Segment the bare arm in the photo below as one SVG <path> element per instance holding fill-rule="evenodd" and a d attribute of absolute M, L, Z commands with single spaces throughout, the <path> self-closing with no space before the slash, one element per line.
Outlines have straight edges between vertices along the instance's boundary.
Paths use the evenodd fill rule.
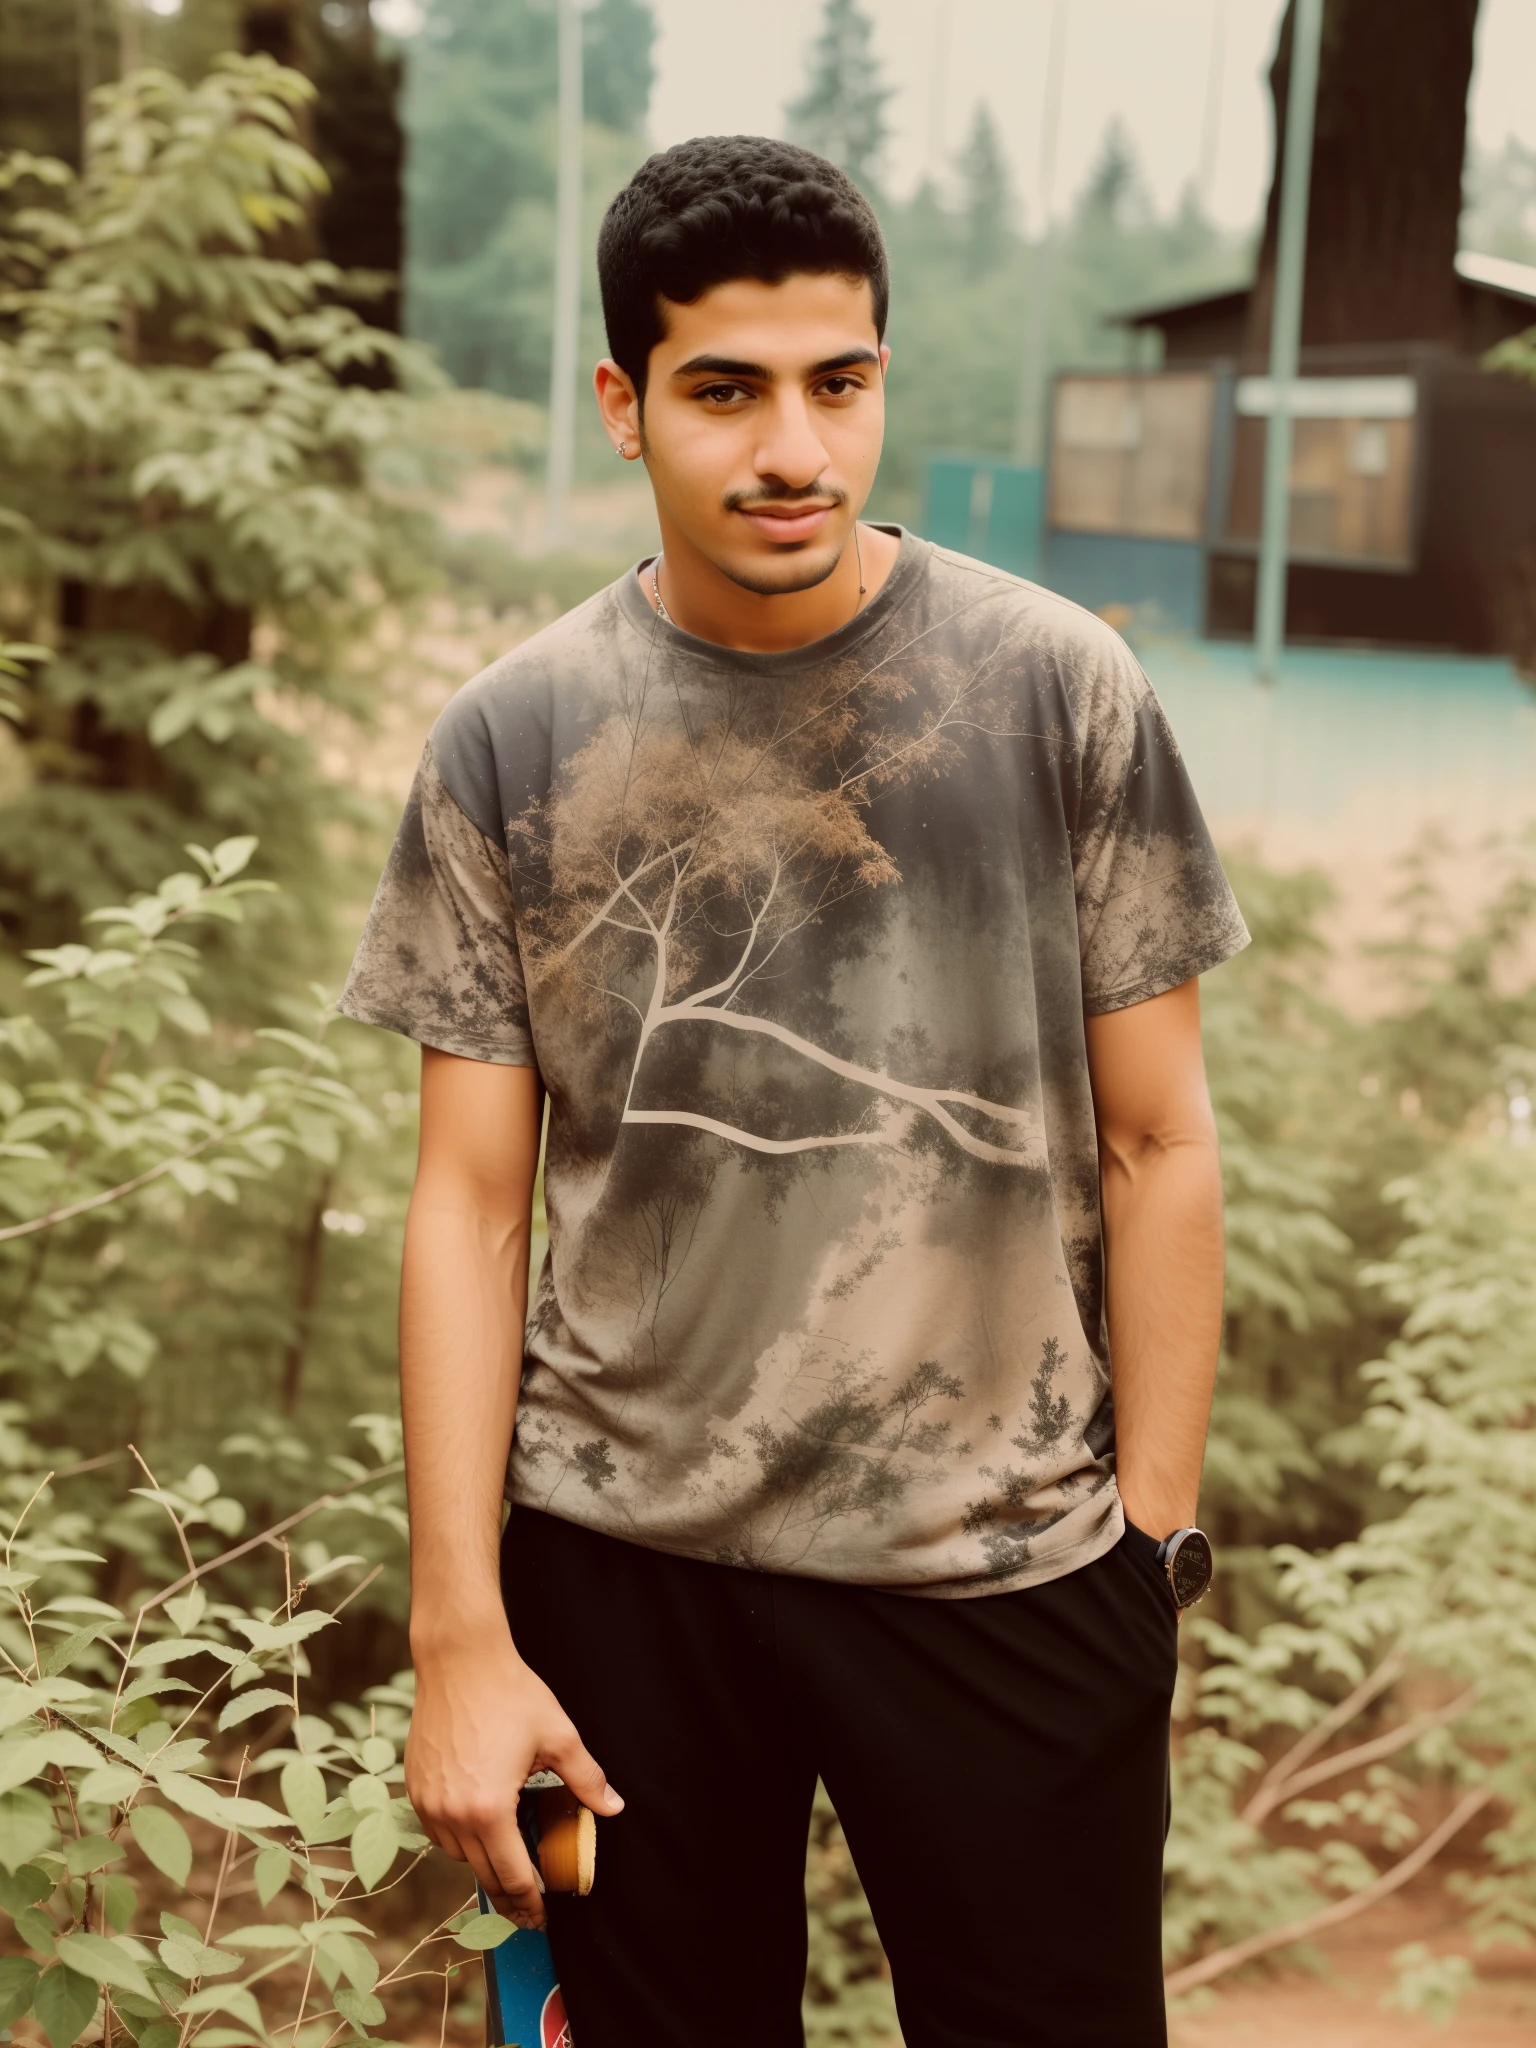
<path fill-rule="evenodd" d="M 1127 1516 L 1158 1539 L 1195 1520 L 1206 1433 L 1220 1345 L 1223 1283 L 1222 1193 L 1216 1132 L 1204 1075 L 1196 980 L 1166 994 L 1087 1022 L 1088 1054 L 1099 1140 L 1109 1334 L 1116 1424 L 1118 1482 Z"/>
<path fill-rule="evenodd" d="M 550 1691 L 516 1654 L 500 1598 L 498 1561 L 503 1481 L 522 1365 L 532 1191 L 537 1167 L 543 1096 L 534 1070 L 483 1063 L 423 1049 L 420 1158 L 406 1226 L 401 1312 L 402 1395 L 411 1529 L 411 1642 L 418 1694 L 406 1756 L 407 1791 L 429 1835 L 451 1856 L 468 1863 L 496 1902 L 528 1924 L 543 1924 L 538 1885 L 515 1822 L 518 1791 L 531 1769 L 549 1766 L 597 1813 L 615 1814 L 622 1806 Z"/>

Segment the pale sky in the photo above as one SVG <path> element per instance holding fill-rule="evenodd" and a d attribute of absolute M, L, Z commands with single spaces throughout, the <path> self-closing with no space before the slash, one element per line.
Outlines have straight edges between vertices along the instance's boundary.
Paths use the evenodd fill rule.
<path fill-rule="evenodd" d="M 1095 159 L 1107 124 L 1117 116 L 1129 133 L 1156 201 L 1166 211 L 1189 181 L 1205 182 L 1207 210 L 1229 227 L 1254 223 L 1267 190 L 1271 142 L 1266 73 L 1285 0 L 1064 0 L 1067 25 L 1060 132 L 1051 203 L 1053 215 L 1068 206 Z M 987 99 L 1013 164 L 1015 192 L 1033 229 L 1041 214 L 1042 89 L 1052 13 L 1059 0 L 863 0 L 875 26 L 893 130 L 886 182 L 897 196 L 909 192 L 927 170 L 942 173 L 964 138 L 977 99 Z M 806 54 L 821 16 L 822 0 L 650 0 L 659 31 L 650 128 L 657 147 L 703 133 L 782 133 L 784 107 L 802 88 Z M 1536 0 L 1482 0 L 1468 125 L 1474 144 L 1497 149 L 1509 134 L 1536 148 Z M 423 0 L 373 0 L 375 16 L 385 26 L 407 35 L 419 19 Z"/>
<path fill-rule="evenodd" d="M 1207 83 L 1216 51 L 1219 113 L 1210 165 L 1208 205 L 1215 218 L 1237 228 L 1255 221 L 1267 186 L 1271 138 L 1264 80 L 1284 0 L 1068 0 L 1063 99 L 1053 210 L 1059 212 L 1081 185 L 1112 117 L 1123 120 L 1160 206 L 1172 206 L 1186 182 L 1199 177 L 1207 151 Z M 1054 0 L 868 0 L 886 82 L 896 90 L 888 109 L 895 130 L 886 180 L 896 194 L 908 192 L 930 165 L 941 166 L 962 142 L 977 98 L 987 99 L 1013 162 L 1016 192 L 1038 225 L 1043 72 Z M 802 86 L 806 51 L 822 13 L 819 0 L 651 0 L 659 31 L 651 130 L 659 147 L 701 132 L 782 132 L 783 107 Z M 1536 147 L 1536 0 L 1483 0 L 1469 121 L 1476 142 L 1497 147 L 1510 132 Z"/>

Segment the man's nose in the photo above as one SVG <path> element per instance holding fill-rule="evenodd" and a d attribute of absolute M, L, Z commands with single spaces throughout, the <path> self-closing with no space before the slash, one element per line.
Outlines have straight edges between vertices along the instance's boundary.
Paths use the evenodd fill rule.
<path fill-rule="evenodd" d="M 754 468 L 760 479 L 781 481 L 792 490 L 807 490 L 827 466 L 828 457 L 803 394 L 785 392 L 767 412 L 767 429 L 756 450 Z"/>

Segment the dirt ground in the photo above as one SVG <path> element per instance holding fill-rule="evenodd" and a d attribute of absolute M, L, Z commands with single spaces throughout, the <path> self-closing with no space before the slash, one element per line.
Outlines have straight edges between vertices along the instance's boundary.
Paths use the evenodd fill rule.
<path fill-rule="evenodd" d="M 1529 2048 L 1536 2039 L 1536 1955 L 1503 1949 L 1473 1958 L 1478 1975 L 1447 2026 L 1439 2029 L 1424 2017 L 1383 2007 L 1381 2000 L 1394 1981 L 1393 1954 L 1410 1943 L 1422 1943 L 1437 1956 L 1471 1953 L 1463 1941 L 1446 1936 L 1452 1908 L 1438 1880 L 1432 1878 L 1361 1916 L 1318 1944 L 1319 1975 L 1293 1971 L 1236 1982 L 1183 2001 L 1171 2015 L 1170 2048 L 1408 2048 L 1415 2042 L 1451 2048 Z"/>

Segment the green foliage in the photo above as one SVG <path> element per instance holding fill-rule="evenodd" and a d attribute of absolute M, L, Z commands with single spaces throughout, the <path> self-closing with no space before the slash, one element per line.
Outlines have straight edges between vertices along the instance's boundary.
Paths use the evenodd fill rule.
<path fill-rule="evenodd" d="M 1532 328 L 1519 335 L 1510 337 L 1493 348 L 1486 357 L 1487 368 L 1508 372 L 1536 382 L 1536 328 Z"/>
<path fill-rule="evenodd" d="M 1495 565 L 1495 583 L 1498 593 L 1502 639 L 1526 680 L 1536 683 L 1536 546 L 1527 541 L 1509 548 L 1503 562 Z M 1484 358 L 1486 368 L 1536 383 L 1536 325 L 1497 344 Z"/>
<path fill-rule="evenodd" d="M 151 71 L 100 93 L 87 175 L 27 156 L 0 160 L 0 621 L 27 638 L 1 661 L 11 736 L 1 739 L 0 1000 L 23 1005 L 52 990 L 64 1027 L 41 1038 L 23 1016 L 6 1027 L 3 1122 L 13 1153 L 0 1203 L 0 1330 L 4 1431 L 26 1425 L 54 1464 L 88 1468 L 74 1484 L 80 1514 L 108 1514 L 129 1437 L 163 1470 L 221 1469 L 264 1512 L 295 1506 L 314 1479 L 315 1449 L 391 1398 L 396 1231 L 405 1200 L 412 1101 L 400 1050 L 330 1022 L 321 976 L 337 970 L 333 923 L 366 898 L 382 818 L 319 770 L 317 735 L 331 745 L 374 711 L 374 619 L 429 577 L 432 527 L 402 503 L 426 475 L 422 420 L 438 384 L 416 352 L 327 301 L 338 273 L 275 255 L 326 183 L 295 137 L 311 88 L 266 60 L 225 59 L 198 83 Z M 112 1571 L 138 1570 L 146 1538 L 130 1524 Z M 264 834 L 260 890 L 238 874 L 255 840 Z M 385 371 L 387 391 L 353 384 L 358 369 Z M 216 849 L 184 873 L 187 840 Z M 68 1228 L 38 1232 L 35 1219 L 64 1210 Z"/>
<path fill-rule="evenodd" d="M 860 2048 L 900 2042 L 891 1984 L 868 1905 L 838 1820 L 824 1788 L 818 1784 L 812 1818 L 806 1885 L 809 1926 L 809 1953 L 803 2019 L 806 2041 L 813 2048 L 832 2048 L 832 2044 L 854 2044 Z"/>
<path fill-rule="evenodd" d="M 878 187 L 880 166 L 889 130 L 885 109 L 892 91 L 881 83 L 872 45 L 873 22 L 856 0 L 825 0 L 820 29 L 808 55 L 806 88 L 784 111 L 789 137 L 834 162 L 867 191 Z"/>
<path fill-rule="evenodd" d="M 100 95 L 87 174 L 17 156 L 0 165 L 0 612 L 28 637 L 0 651 L 14 733 L 0 841 L 12 943 L 0 984 L 0 1446 L 1 1612 L 0 1895 L 22 1949 L 0 1977 L 0 2004 L 65 2048 L 98 2014 L 155 2048 L 177 2039 L 260 2040 L 279 2015 L 353 2037 L 383 2024 L 390 1979 L 355 1908 L 424 1849 L 398 1788 L 408 1688 L 358 1693 L 389 1664 L 391 1609 L 404 1530 L 396 1424 L 371 1411 L 392 1404 L 394 1252 L 412 1107 L 394 1050 L 335 1022 L 308 965 L 333 965 L 328 926 L 368 812 L 321 778 L 310 733 L 364 712 L 373 618 L 421 581 L 431 530 L 400 503 L 422 475 L 416 421 L 435 382 L 412 351 L 332 303 L 335 269 L 278 257 L 326 182 L 295 136 L 310 88 L 267 62 L 235 59 L 197 83 L 144 73 Z M 374 1611 L 349 1651 L 312 1591 L 335 1579 Z M 319 1811 L 273 1801 L 259 1774 L 295 1764 Z M 270 834 L 264 867 L 296 885 L 286 896 L 247 874 L 257 846 L 248 817 Z M 269 1918 L 229 1932 L 231 1883 L 259 1901 Z M 446 1924 L 430 1940 L 463 1960 Z M 352 381 L 382 368 L 383 392 Z"/>
<path fill-rule="evenodd" d="M 6 1405 L 0 1492 L 0 1896 L 17 1949 L 0 1967 L 6 2025 L 31 2012 L 54 2048 L 68 2048 L 99 2014 L 137 2040 L 265 2040 L 278 2024 L 366 2034 L 387 2022 L 385 1995 L 436 1944 L 439 1971 L 453 1971 L 458 1914 L 436 1924 L 393 1969 L 383 1969 L 359 1910 L 369 1896 L 401 1882 L 428 1847 L 400 1788 L 410 1689 L 404 1680 L 307 1712 L 300 1688 L 367 1559 L 327 1548 L 314 1529 L 348 1524 L 388 1558 L 405 1535 L 397 1425 L 374 1415 L 355 1418 L 370 1454 L 280 1446 L 287 1479 L 301 1468 L 311 1497 L 247 1535 L 251 1507 L 273 1499 L 268 1446 L 229 1436 L 220 1462 L 249 1474 L 244 1499 L 205 1463 L 163 1482 L 134 1450 L 143 1485 L 102 1487 L 93 1472 L 113 1460 L 71 1458 L 46 1399 Z M 274 1028 L 247 1047 L 238 1088 L 176 1063 L 172 1044 L 213 1030 L 192 992 L 200 960 L 187 932 L 239 919 L 262 886 L 244 875 L 255 845 L 249 837 L 203 852 L 150 895 L 93 916 L 90 941 L 33 952 L 34 1011 L 0 1021 L 0 1214 L 0 1265 L 11 1303 L 10 1376 L 112 1369 L 134 1381 L 157 1372 L 157 1344 L 133 1310 L 134 1250 L 179 1231 L 199 1206 L 240 1204 L 252 1187 L 278 1177 L 289 1154 L 318 1151 L 370 1121 L 322 1040 Z M 233 1927 L 232 1895 L 252 1889 L 265 1917 Z M 328 1610 L 317 1587 L 350 1579 L 349 1593 Z"/>
<path fill-rule="evenodd" d="M 1530 1360 L 1536 1339 L 1536 1152 L 1530 1142 L 1536 1011 L 1528 949 L 1536 917 L 1533 848 L 1507 849 L 1502 878 L 1474 918 L 1438 885 L 1432 850 L 1409 864 L 1399 905 L 1403 936 L 1374 952 L 1396 970 L 1397 1003 L 1368 1024 L 1350 1023 L 1317 1000 L 1305 920 L 1273 959 L 1277 894 L 1247 892 L 1260 945 L 1213 990 L 1211 1061 L 1233 1197 L 1234 1287 L 1213 1447 L 1212 1489 L 1236 1532 L 1262 1541 L 1239 1574 L 1242 1593 L 1185 1624 L 1189 1668 L 1169 1862 L 1168 1952 L 1179 1961 L 1277 1933 L 1403 1867 L 1435 1834 L 1498 1815 L 1477 1874 L 1460 1885 L 1478 1937 L 1527 1939 L 1536 1925 L 1536 1810 L 1529 1765 L 1536 1742 L 1536 1467 L 1531 1454 Z M 1397 2001 L 1440 2012 L 1457 1973 L 1407 1955 Z M 1282 1285 L 1254 1289 L 1266 1268 Z"/>
<path fill-rule="evenodd" d="M 17 1468 L 22 1427 L 48 1447 L 47 1462 L 89 1468 L 114 1461 L 110 1447 L 128 1433 L 195 1462 L 198 1427 L 262 1474 L 269 1500 L 304 1483 L 314 1452 L 253 1416 L 254 1432 L 229 1433 L 239 1418 L 238 1350 L 225 1346 L 223 1382 L 210 1402 L 205 1323 L 241 1307 L 242 1288 L 200 1309 L 201 1289 L 221 1265 L 204 1218 L 210 1208 L 228 1215 L 227 1238 L 252 1260 L 252 1224 L 283 1190 L 289 1203 L 317 1164 L 332 1171 L 344 1145 L 376 1147 L 379 1124 L 342 1076 L 323 1013 L 305 1033 L 274 1025 L 231 1041 L 226 1027 L 213 1025 L 195 989 L 203 962 L 185 935 L 194 928 L 241 922 L 247 903 L 271 886 L 243 876 L 256 842 L 246 838 L 191 851 L 197 867 L 168 876 L 153 894 L 90 914 L 90 940 L 31 951 L 26 991 L 50 1004 L 52 1022 L 24 1012 L 0 1021 L 0 1352 L 6 1377 L 4 1464 Z M 212 1494 L 185 1513 L 221 1528 L 233 1512 Z M 223 1058 L 195 1068 L 174 1052 L 224 1039 Z M 89 1375 L 92 1400 L 83 1405 L 75 1384 Z M 332 1398 L 346 1400 L 345 1377 Z"/>
<path fill-rule="evenodd" d="M 488 1946 L 511 1931 L 505 1923 L 478 1938 L 456 1913 L 440 1920 L 389 1970 L 374 1953 L 375 1930 L 357 1913 L 378 1890 L 401 1884 L 428 1847 L 401 1789 L 400 1757 L 411 1698 L 408 1678 L 370 1690 L 360 1708 L 334 1707 L 328 1716 L 301 1710 L 308 1643 L 337 1624 L 335 1612 L 308 1599 L 319 1575 L 288 1584 L 275 1603 L 217 1596 L 223 1557 L 204 1557 L 169 1583 L 121 1605 L 72 1593 L 84 1564 L 104 1561 L 75 1543 L 61 1490 L 45 1481 L 10 1524 L 0 1555 L 0 1647 L 8 1672 L 0 1681 L 0 1901 L 23 1951 L 0 1963 L 0 2003 L 8 2025 L 32 2012 L 54 2048 L 68 2048 L 98 2015 L 136 2039 L 266 2040 L 280 2026 L 368 2034 L 387 2023 L 386 1998 L 410 1969 L 453 1973 L 456 1949 Z M 349 1505 L 399 1517 L 391 1482 L 398 1460 L 363 1469 Z M 184 1554 L 194 1536 L 174 1490 L 142 1489 L 168 1517 Z M 237 1926 L 233 1895 L 254 1889 L 263 1917 Z M 70 1611 L 89 1608 L 92 1625 L 59 1639 Z M 168 1894 L 159 1874 L 198 1919 L 158 1906 Z M 235 2021 L 235 2035 L 207 2030 L 216 2019 Z M 342 1558 L 330 1570 L 345 1574 L 361 1560 Z"/>
<path fill-rule="evenodd" d="M 1435 2027 L 1445 2027 L 1454 2016 L 1457 2004 L 1476 1974 L 1471 1963 L 1462 1955 L 1435 1956 L 1424 1943 L 1413 1943 L 1397 1951 L 1393 1959 L 1398 1975 L 1394 1985 L 1382 2001 L 1386 2007 L 1426 2018 Z"/>
<path fill-rule="evenodd" d="M 101 92 L 86 175 L 14 156 L 0 170 L 0 606 L 11 630 L 57 649 L 21 695 L 19 784 L 0 822 L 0 902 L 24 938 L 62 931 L 80 910 L 153 880 L 187 836 L 259 828 L 289 877 L 314 873 L 321 822 L 346 810 L 317 783 L 295 712 L 306 699 L 356 712 L 363 700 L 346 666 L 382 593 L 405 591 L 417 574 L 420 522 L 379 486 L 381 466 L 406 460 L 413 397 L 428 381 L 419 356 L 322 297 L 339 278 L 327 264 L 279 261 L 264 245 L 301 221 L 325 180 L 293 132 L 310 87 L 264 60 L 225 59 L 197 85 L 152 71 Z M 348 378 L 367 365 L 386 367 L 395 390 L 361 391 Z"/>
<path fill-rule="evenodd" d="M 549 387 L 554 252 L 556 11 L 533 0 L 434 0 L 412 48 L 405 117 L 411 143 L 408 178 L 411 226 L 408 283 L 411 331 L 433 347 L 456 382 L 543 402 Z M 584 169 L 583 357 L 604 353 L 592 258 L 601 211 L 645 154 L 642 132 L 650 95 L 654 25 L 645 0 L 603 0 L 584 17 L 584 104 L 587 124 Z M 595 446 L 598 428 L 582 415 Z"/>
<path fill-rule="evenodd" d="M 1213 981 L 1206 994 L 1204 1023 L 1211 1088 L 1221 1130 L 1227 1203 L 1227 1283 L 1224 1358 L 1201 1507 L 1224 1555 L 1222 1602 L 1233 1620 L 1252 1589 L 1248 1564 L 1263 1570 L 1262 1542 L 1277 1532 L 1341 1535 L 1359 1508 L 1344 1475 L 1326 1459 L 1330 1437 L 1357 1412 L 1349 1393 L 1349 1354 L 1364 1307 L 1352 1282 L 1354 1248 L 1339 1219 L 1344 1190 L 1341 1154 L 1318 1134 L 1360 1122 L 1362 1104 L 1343 1051 L 1349 1028 L 1312 993 L 1325 954 L 1315 929 L 1329 895 L 1315 876 L 1279 877 L 1233 865 L 1255 945 Z"/>
<path fill-rule="evenodd" d="M 961 183 L 961 216 L 963 220 L 968 268 L 973 277 L 984 276 L 995 270 L 1008 252 L 1011 203 L 1007 162 L 995 122 L 985 102 L 977 102 L 969 135 L 956 163 Z"/>

